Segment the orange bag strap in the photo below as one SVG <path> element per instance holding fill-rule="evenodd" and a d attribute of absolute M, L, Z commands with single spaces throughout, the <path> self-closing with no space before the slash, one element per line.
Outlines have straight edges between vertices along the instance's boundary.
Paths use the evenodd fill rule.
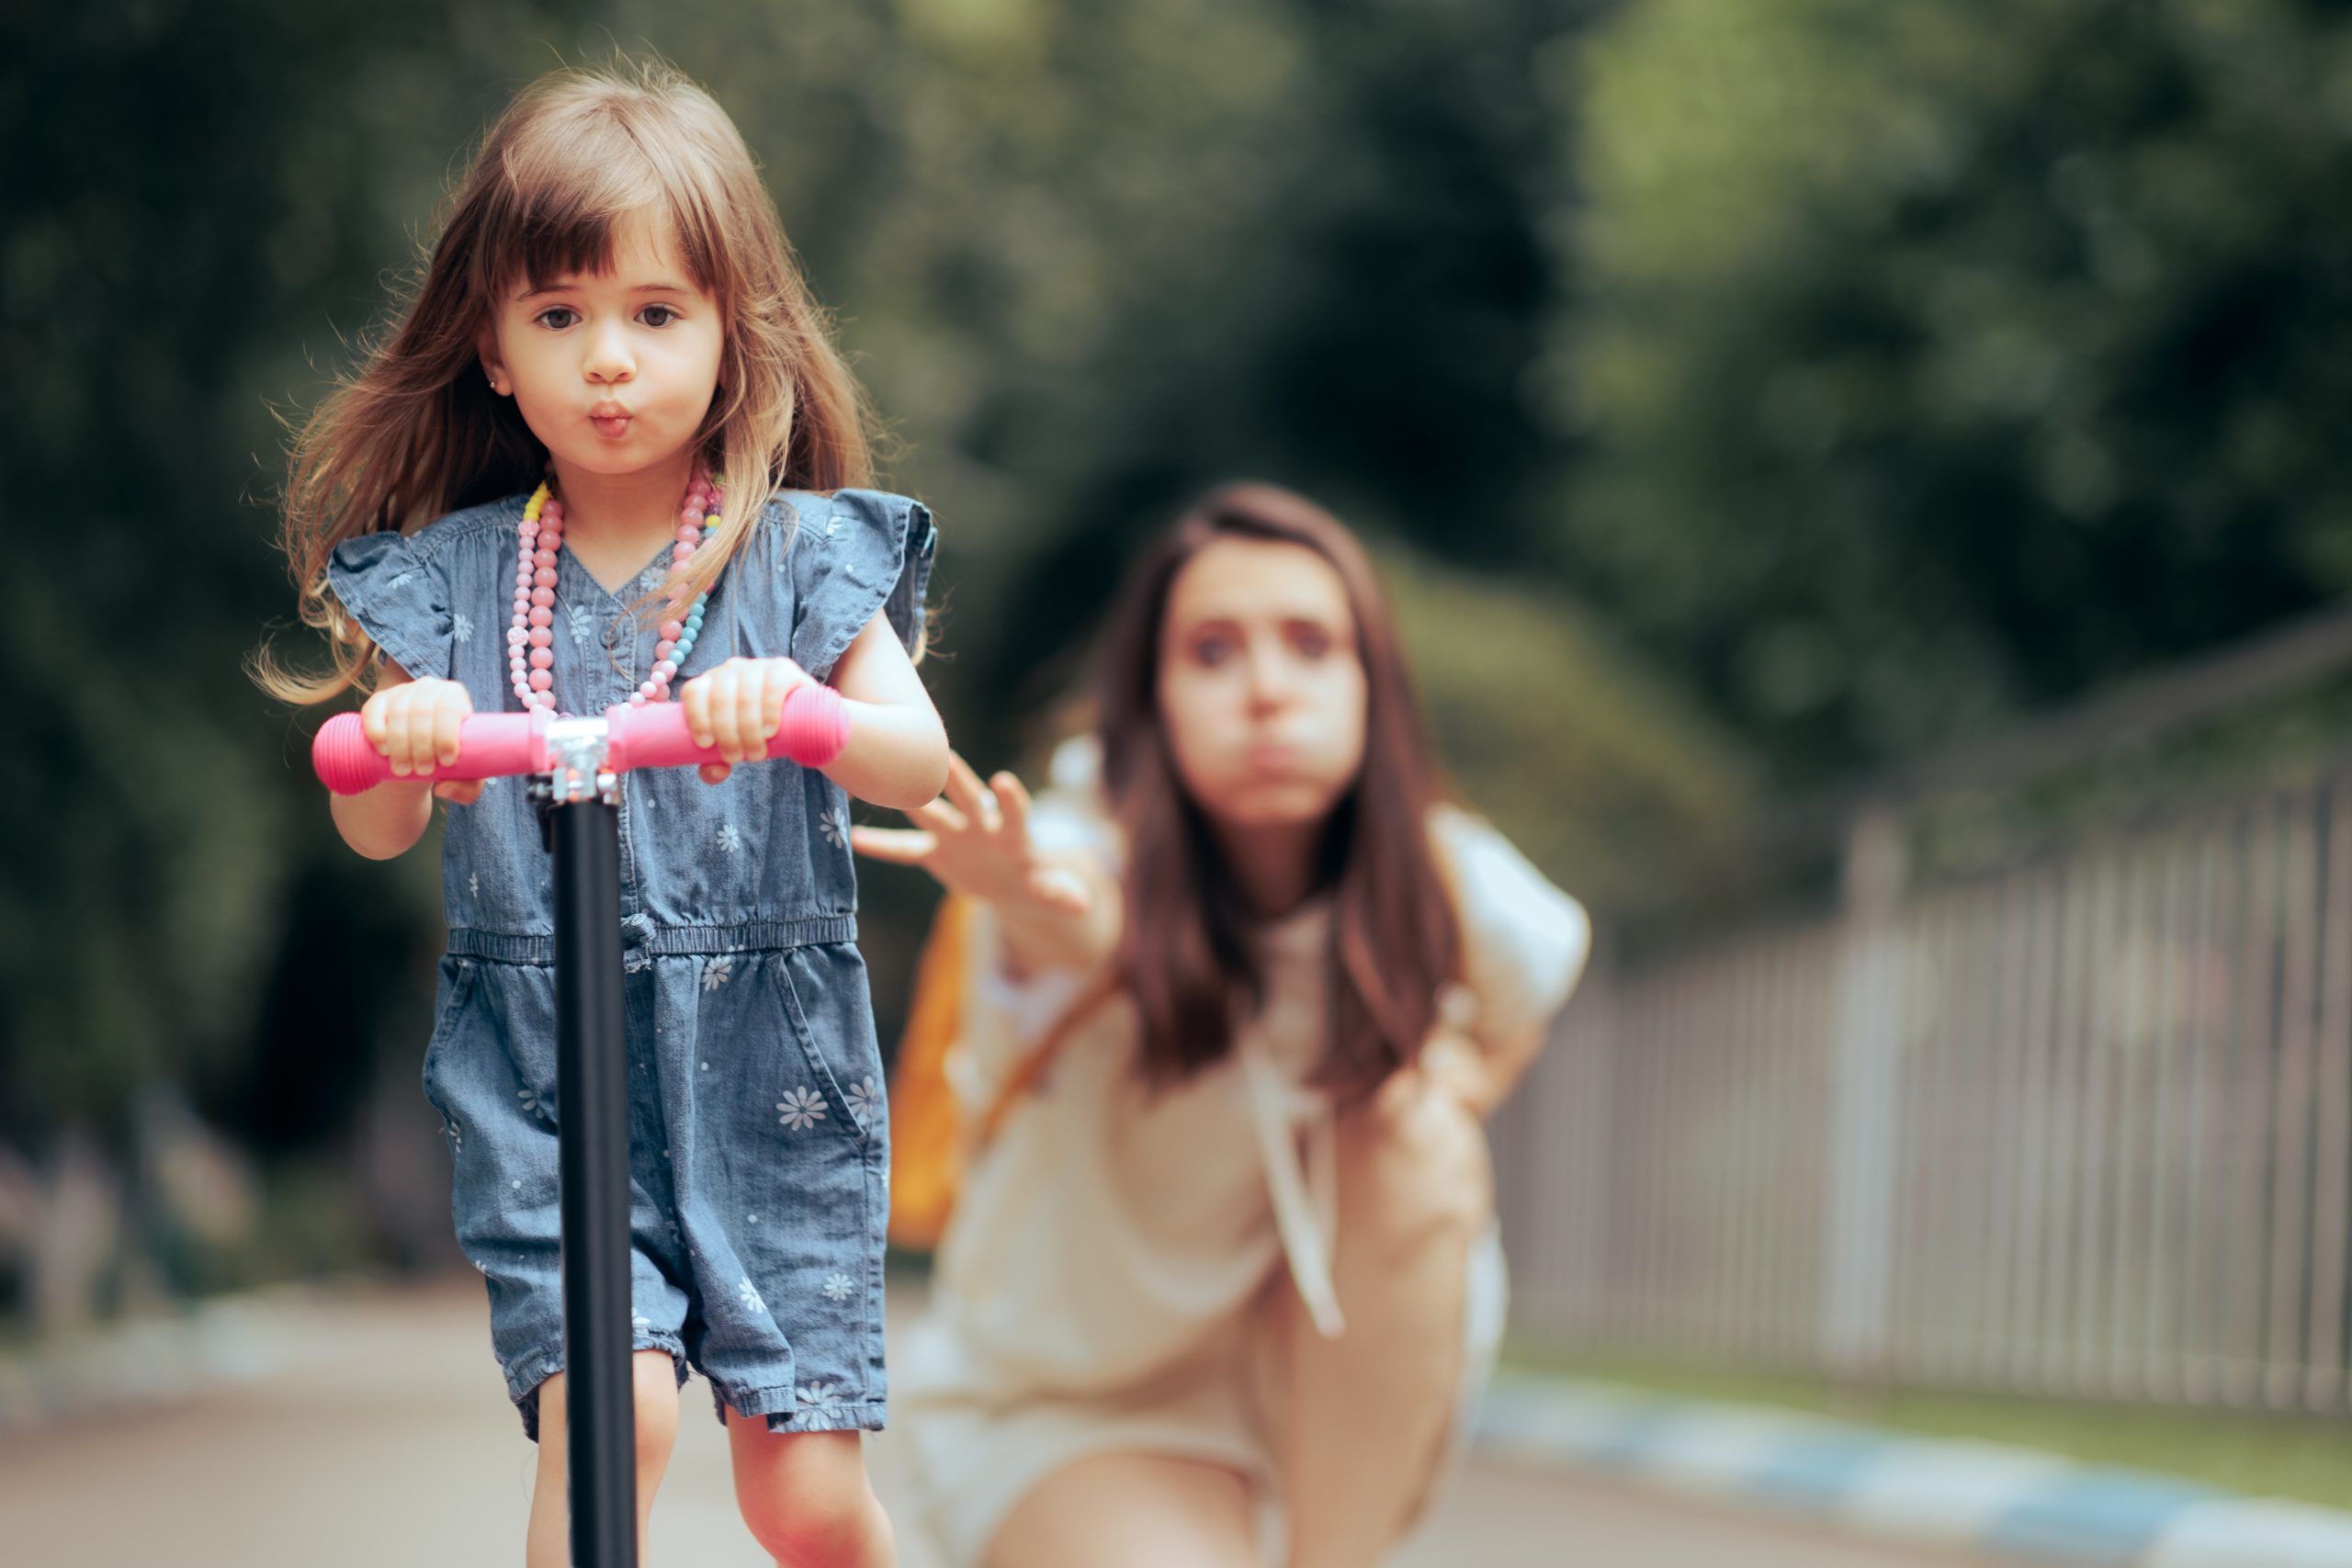
<path fill-rule="evenodd" d="M 919 957 L 908 1020 L 891 1076 L 888 1101 L 892 1148 L 889 1236 L 891 1244 L 919 1251 L 935 1247 L 954 1208 L 967 1153 L 991 1141 L 1014 1104 L 1036 1086 L 1078 1027 L 1117 990 L 1108 976 L 1076 998 L 1042 1039 L 1018 1061 L 968 1138 L 946 1068 L 947 1058 L 960 1035 L 970 974 L 973 907 L 963 896 L 950 894 L 941 901 Z"/>
<path fill-rule="evenodd" d="M 1045 1035 L 1024 1055 L 1006 1077 L 980 1122 L 974 1146 L 983 1146 L 993 1139 L 1014 1103 L 1039 1083 L 1057 1056 L 1081 1024 L 1117 992 L 1116 981 L 1107 975 L 1072 1001 Z"/>
<path fill-rule="evenodd" d="M 895 1245 L 924 1251 L 935 1246 L 951 1211 L 960 1176 L 962 1152 L 958 1109 L 944 1066 L 961 1027 L 972 911 L 967 899 L 951 893 L 940 903 L 920 954 L 908 1020 L 892 1072 L 888 1097 L 892 1151 L 888 1239 Z"/>

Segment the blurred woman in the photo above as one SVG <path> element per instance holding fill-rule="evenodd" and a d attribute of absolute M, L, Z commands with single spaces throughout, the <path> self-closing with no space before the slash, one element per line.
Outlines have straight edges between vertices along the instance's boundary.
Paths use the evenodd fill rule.
<path fill-rule="evenodd" d="M 894 1359 L 894 1393 L 926 1520 L 956 1566 L 1227 1568 L 1280 1560 L 1305 1568 L 1374 1563 L 1417 1517 L 1498 1339 L 1504 1286 L 1482 1122 L 1531 1062 L 1587 951 L 1586 918 L 1490 827 L 1443 799 L 1385 597 L 1358 540 L 1319 506 L 1277 488 L 1221 489 L 1185 514 L 1137 567 L 1101 649 L 1094 744 L 1064 748 L 1056 787 L 1035 804 L 1010 773 L 984 784 L 957 759 L 946 797 L 913 813 L 914 830 L 857 829 L 861 852 L 930 870 L 970 914 L 970 999 L 949 1073 L 972 1143 L 925 1314 Z"/>

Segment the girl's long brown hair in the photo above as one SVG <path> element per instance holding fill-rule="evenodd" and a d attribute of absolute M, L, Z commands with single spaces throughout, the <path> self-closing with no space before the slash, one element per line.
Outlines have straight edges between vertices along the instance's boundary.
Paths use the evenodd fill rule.
<path fill-rule="evenodd" d="M 1193 505 L 1137 566 L 1109 620 L 1096 690 L 1104 784 L 1127 841 L 1123 935 L 1109 982 L 1136 1007 L 1145 1075 L 1158 1083 L 1178 1080 L 1226 1056 L 1237 1028 L 1263 999 L 1263 967 L 1241 896 L 1199 807 L 1182 790 L 1158 699 L 1161 641 L 1170 592 L 1182 569 L 1214 540 L 1233 537 L 1295 544 L 1313 551 L 1336 570 L 1350 601 L 1368 693 L 1364 753 L 1359 775 L 1327 821 L 1320 877 L 1331 898 L 1329 1032 L 1313 1080 L 1346 1099 L 1361 1098 L 1417 1055 L 1436 1017 L 1438 989 L 1455 977 L 1459 940 L 1453 907 L 1428 832 L 1428 815 L 1441 790 L 1391 609 L 1368 556 L 1347 527 L 1316 503 L 1276 486 L 1250 483 L 1222 487 Z"/>
<path fill-rule="evenodd" d="M 727 477 L 725 509 L 714 536 L 694 558 L 686 594 L 709 587 L 779 488 L 830 491 L 871 480 L 865 404 L 809 294 L 752 158 L 733 124 L 706 92 L 658 62 L 628 72 L 557 72 L 524 90 L 490 130 L 460 186 L 405 311 L 300 426 L 294 441 L 279 540 L 300 595 L 300 620 L 330 637 L 332 666 L 313 676 L 289 671 L 265 649 L 254 658 L 254 678 L 275 696 L 299 705 L 325 701 L 366 679 L 375 649 L 331 596 L 325 570 L 336 545 L 366 531 L 413 529 L 451 510 L 532 488 L 543 475 L 548 455 L 513 404 L 490 390 L 476 348 L 503 290 L 610 266 L 621 221 L 638 216 L 666 224 L 692 279 L 718 300 L 725 332 L 718 394 L 696 440 L 704 461 Z M 667 590 L 637 607 L 650 617 Z"/>

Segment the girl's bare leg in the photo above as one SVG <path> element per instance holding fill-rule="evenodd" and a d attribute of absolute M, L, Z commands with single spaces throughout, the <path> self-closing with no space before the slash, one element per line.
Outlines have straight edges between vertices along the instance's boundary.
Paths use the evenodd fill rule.
<path fill-rule="evenodd" d="M 1339 1134 L 1339 1230 L 1331 1268 L 1347 1329 L 1335 1340 L 1317 1336 L 1286 1279 L 1278 1283 L 1272 1305 L 1272 1372 L 1264 1384 L 1289 1522 L 1290 1568 L 1373 1568 L 1418 1518 L 1446 1453 L 1464 1374 L 1466 1284 L 1471 1247 L 1491 1222 L 1493 1178 L 1482 1123 L 1473 1112 L 1410 1070 L 1392 1080 L 1372 1105 L 1342 1116 Z"/>
<path fill-rule="evenodd" d="M 784 1568 L 889 1568 L 897 1562 L 893 1530 L 873 1491 L 865 1467 L 861 1433 L 853 1431 L 780 1434 L 769 1432 L 763 1416 L 741 1416 L 730 1410 L 727 1418 L 739 1508 L 756 1540 Z"/>
<path fill-rule="evenodd" d="M 539 1451 L 526 1538 L 526 1568 L 566 1568 L 571 1562 L 568 1498 L 565 1375 L 558 1372 L 544 1381 L 539 1389 Z M 678 1389 L 673 1358 L 663 1350 L 639 1350 L 633 1355 L 639 1562 L 645 1563 L 647 1524 L 655 1494 L 673 1448 L 679 1415 Z"/>
<path fill-rule="evenodd" d="M 1245 1477 L 1225 1466 L 1148 1454 L 1114 1453 L 1081 1459 L 1047 1477 L 1014 1507 L 987 1554 L 987 1568 L 1255 1568 L 1258 1563 L 1252 1492 Z"/>

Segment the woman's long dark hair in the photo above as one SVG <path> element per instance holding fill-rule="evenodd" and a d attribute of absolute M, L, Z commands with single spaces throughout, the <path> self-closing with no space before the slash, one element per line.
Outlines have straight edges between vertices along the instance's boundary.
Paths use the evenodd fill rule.
<path fill-rule="evenodd" d="M 1385 593 L 1363 547 L 1343 524 L 1309 500 L 1277 487 L 1250 482 L 1218 489 L 1193 506 L 1137 565 L 1111 616 L 1098 670 L 1097 715 L 1105 789 L 1127 840 L 1124 930 L 1111 980 L 1134 1001 L 1141 1024 L 1141 1063 L 1153 1082 L 1176 1082 L 1229 1053 L 1236 1029 L 1263 999 L 1263 969 L 1242 897 L 1201 811 L 1180 784 L 1158 698 L 1160 646 L 1170 592 L 1182 567 L 1220 537 L 1280 542 L 1310 548 L 1336 570 L 1350 601 L 1366 685 L 1365 750 L 1359 774 L 1329 818 L 1318 879 L 1331 896 L 1329 1035 L 1312 1080 L 1347 1100 L 1361 1098 L 1416 1055 L 1436 1016 L 1438 988 L 1455 977 L 1459 942 L 1453 901 L 1430 842 L 1426 819 L 1440 790 L 1419 707 Z"/>

